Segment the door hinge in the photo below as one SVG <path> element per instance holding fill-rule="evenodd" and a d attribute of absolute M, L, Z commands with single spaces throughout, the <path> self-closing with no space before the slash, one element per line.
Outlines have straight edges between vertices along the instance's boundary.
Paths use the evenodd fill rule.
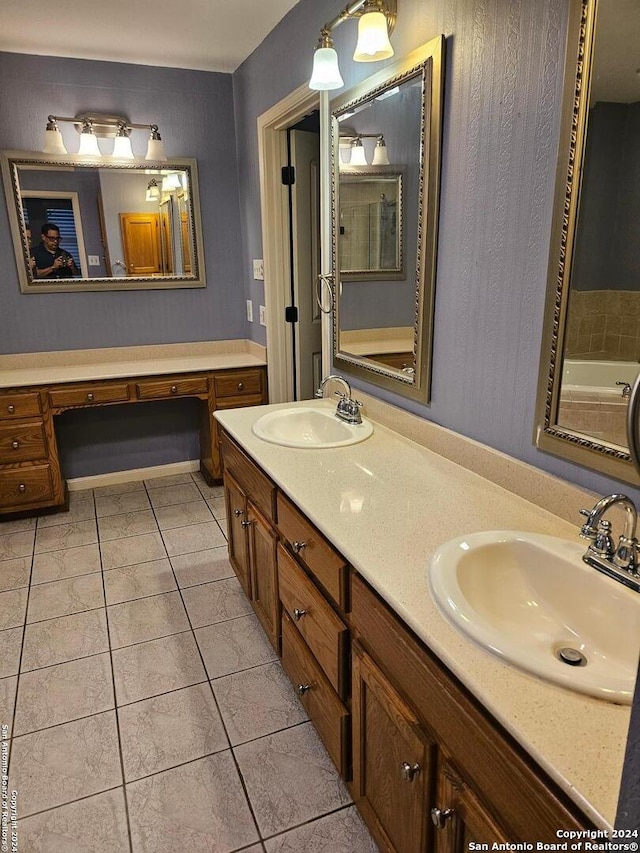
<path fill-rule="evenodd" d="M 282 166 L 282 184 L 285 186 L 291 186 L 295 184 L 295 168 L 292 166 Z"/>
<path fill-rule="evenodd" d="M 298 322 L 298 308 L 295 306 L 289 306 L 285 308 L 285 321 L 289 323 L 293 323 Z"/>

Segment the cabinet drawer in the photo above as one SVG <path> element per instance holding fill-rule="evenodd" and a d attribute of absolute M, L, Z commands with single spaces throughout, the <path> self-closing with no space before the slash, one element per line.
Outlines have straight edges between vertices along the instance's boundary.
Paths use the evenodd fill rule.
<path fill-rule="evenodd" d="M 250 395 L 261 395 L 263 392 L 263 370 L 242 370 L 215 374 L 213 379 L 216 398 L 225 397 L 232 397 Z"/>
<path fill-rule="evenodd" d="M 293 683 L 310 718 L 314 724 L 330 756 L 344 779 L 348 779 L 350 760 L 349 752 L 350 734 L 350 714 L 336 695 L 319 666 L 308 650 L 288 615 L 283 612 L 282 631 L 282 661 L 283 667 Z"/>
<path fill-rule="evenodd" d="M 316 587 L 286 550 L 279 543 L 278 548 L 278 571 L 280 600 L 292 619 L 295 620 L 297 628 L 334 688 L 342 698 L 346 698 L 348 688 L 347 683 L 347 655 L 348 633 L 346 626 L 333 610 Z"/>
<path fill-rule="evenodd" d="M 0 395 L 0 419 L 11 418 L 25 418 L 41 415 L 39 396 L 37 392 L 30 393 L 12 393 Z"/>
<path fill-rule="evenodd" d="M 53 500 L 53 482 L 50 465 L 38 465 L 12 470 L 3 470 L 0 479 L 0 509 L 7 510 L 18 509 L 22 506 Z"/>
<path fill-rule="evenodd" d="M 229 437 L 225 432 L 220 431 L 220 443 L 225 471 L 231 474 L 245 494 L 268 520 L 273 523 L 275 519 L 276 489 L 273 483 L 244 453 Z"/>
<path fill-rule="evenodd" d="M 346 561 L 322 536 L 287 498 L 278 492 L 277 503 L 278 528 L 284 537 L 298 554 L 300 561 L 304 564 L 343 611 L 348 611 L 348 598 L 347 594 L 348 574 Z"/>
<path fill-rule="evenodd" d="M 13 423 L 0 425 L 0 463 L 7 464 L 42 459 L 47 457 L 46 440 L 43 422 L 39 420 L 28 423 Z"/>
<path fill-rule="evenodd" d="M 87 406 L 104 404 L 127 401 L 129 397 L 127 383 L 118 384 L 75 386 L 49 392 L 49 403 L 54 408 L 73 406 Z"/>
<path fill-rule="evenodd" d="M 136 395 L 138 399 L 167 398 L 185 396 L 207 395 L 208 391 L 207 380 L 206 376 L 185 378 L 175 377 L 162 380 L 142 381 L 136 383 Z"/>

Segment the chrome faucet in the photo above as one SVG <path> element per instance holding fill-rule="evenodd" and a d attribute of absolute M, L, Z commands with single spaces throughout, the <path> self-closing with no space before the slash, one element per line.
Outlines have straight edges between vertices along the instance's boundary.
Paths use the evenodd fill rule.
<path fill-rule="evenodd" d="M 334 393 L 340 398 L 337 405 L 336 416 L 340 419 L 350 424 L 361 424 L 362 420 L 360 410 L 363 404 L 352 398 L 352 390 L 348 381 L 341 376 L 337 375 L 329 375 L 322 380 L 315 396 L 323 399 L 325 387 L 329 381 L 337 381 L 342 383 L 347 391 L 343 394 L 339 390 Z"/>
<path fill-rule="evenodd" d="M 587 518 L 580 531 L 580 536 L 590 543 L 583 557 L 584 562 L 640 593 L 640 574 L 638 570 L 638 541 L 636 537 L 637 517 L 637 510 L 632 500 L 623 494 L 613 494 L 600 499 L 591 510 L 583 509 L 579 512 Z M 623 507 L 626 513 L 624 529 L 616 546 L 611 535 L 611 522 L 603 518 L 611 507 L 618 505 Z"/>

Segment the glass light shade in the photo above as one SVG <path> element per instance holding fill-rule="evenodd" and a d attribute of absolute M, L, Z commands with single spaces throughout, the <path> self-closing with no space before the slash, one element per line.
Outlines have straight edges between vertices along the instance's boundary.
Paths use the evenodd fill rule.
<path fill-rule="evenodd" d="M 87 130 L 83 130 L 80 136 L 80 144 L 78 154 L 84 156 L 89 156 L 100 157 L 101 153 L 99 148 L 97 139 L 93 131 Z"/>
<path fill-rule="evenodd" d="M 372 165 L 390 165 L 386 143 L 382 142 L 377 144 L 374 150 L 374 154 L 372 162 Z"/>
<path fill-rule="evenodd" d="M 367 164 L 364 148 L 361 141 L 353 145 L 351 151 L 351 157 L 348 165 L 355 166 L 366 166 Z"/>
<path fill-rule="evenodd" d="M 68 153 L 63 141 L 61 132 L 57 129 L 51 130 L 47 129 L 45 132 L 45 139 L 42 153 L 54 155 L 65 155 Z"/>
<path fill-rule="evenodd" d="M 180 178 L 180 176 L 176 173 L 171 173 L 164 176 L 162 183 L 162 192 L 171 192 L 181 188 L 182 184 Z"/>
<path fill-rule="evenodd" d="M 394 56 L 394 50 L 389 40 L 387 22 L 385 16 L 381 11 L 363 13 L 358 22 L 358 38 L 353 57 L 354 61 L 363 62 L 379 61 Z"/>
<path fill-rule="evenodd" d="M 145 198 L 147 202 L 160 201 L 160 189 L 154 179 L 149 184 L 146 191 Z"/>
<path fill-rule="evenodd" d="M 160 139 L 149 138 L 148 147 L 145 159 L 149 161 L 166 162 L 167 158 L 164 149 L 163 141 Z"/>
<path fill-rule="evenodd" d="M 119 159 L 134 159 L 130 138 L 125 135 L 122 136 L 117 136 L 114 141 L 113 157 Z"/>
<path fill-rule="evenodd" d="M 341 76 L 338 64 L 338 58 L 335 49 L 331 47 L 322 47 L 315 50 L 314 56 L 312 77 L 309 83 L 309 88 L 313 90 L 332 90 L 340 88 L 345 85 Z"/>

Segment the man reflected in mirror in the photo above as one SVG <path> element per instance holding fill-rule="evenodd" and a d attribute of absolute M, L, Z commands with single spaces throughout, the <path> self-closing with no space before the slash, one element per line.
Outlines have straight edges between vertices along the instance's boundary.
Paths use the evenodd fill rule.
<path fill-rule="evenodd" d="M 60 228 L 53 223 L 45 222 L 42 227 L 41 232 L 42 236 L 41 243 L 33 249 L 32 257 L 35 262 L 35 272 L 36 278 L 46 278 L 53 279 L 74 277 L 80 275 L 72 256 L 60 247 Z"/>

